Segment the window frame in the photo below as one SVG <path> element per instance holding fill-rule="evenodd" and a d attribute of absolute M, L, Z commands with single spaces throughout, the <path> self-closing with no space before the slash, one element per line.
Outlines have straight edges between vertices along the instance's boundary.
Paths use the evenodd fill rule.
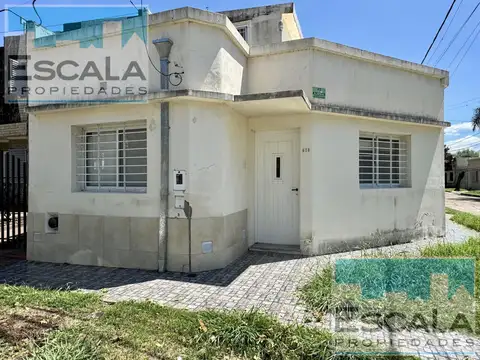
<path fill-rule="evenodd" d="M 358 136 L 358 142 L 359 146 L 358 151 L 358 181 L 360 189 L 388 189 L 409 188 L 410 184 L 409 171 L 410 167 L 409 146 L 409 141 L 406 135 L 401 135 L 378 133 L 360 132 Z M 378 163 L 385 160 L 380 160 L 379 156 L 384 154 L 379 154 L 378 150 L 380 147 L 378 144 L 379 139 L 382 140 L 389 139 L 390 143 L 390 157 L 388 161 L 390 162 L 390 171 L 388 174 L 390 178 L 390 183 L 379 183 L 379 175 L 388 175 L 379 171 Z M 362 152 L 361 142 L 362 140 L 367 141 L 372 141 L 372 152 L 371 154 L 372 158 L 371 173 L 372 179 L 370 183 L 362 183 L 361 174 L 362 176 L 361 169 L 369 166 L 362 166 L 361 161 L 366 159 L 361 159 Z M 393 155 L 398 155 L 398 183 L 393 183 L 392 180 L 394 174 L 392 164 L 395 161 L 391 159 Z M 398 141 L 398 154 L 393 154 L 392 151 L 393 150 L 392 143 L 393 140 Z M 401 160 L 403 156 L 405 160 Z"/>
<path fill-rule="evenodd" d="M 245 21 L 237 22 L 233 24 L 240 35 L 249 45 L 250 43 L 250 34 L 251 24 L 251 20 L 247 20 Z M 241 34 L 240 29 L 245 29 L 245 39 Z"/>
<path fill-rule="evenodd" d="M 248 42 L 249 29 L 247 25 L 242 25 L 235 28 L 237 29 L 237 30 L 244 40 Z M 244 30 L 245 36 L 243 36 L 241 30 Z"/>
<path fill-rule="evenodd" d="M 99 193 L 146 193 L 148 186 L 148 131 L 146 119 L 142 121 L 130 121 L 119 123 L 106 123 L 90 125 L 78 128 L 75 138 L 75 184 L 78 192 Z M 101 132 L 108 132 L 115 131 L 115 149 L 105 151 L 115 151 L 116 155 L 115 168 L 115 173 L 106 175 L 115 175 L 115 181 L 118 185 L 120 176 L 123 176 L 123 186 L 101 186 L 101 174 L 88 174 L 87 167 L 88 156 L 87 155 L 87 135 L 100 137 Z M 146 167 L 146 172 L 138 175 L 145 175 L 145 186 L 134 186 L 128 187 L 126 179 L 126 164 L 120 164 L 121 157 L 120 152 L 123 152 L 123 161 L 125 162 L 125 138 L 126 130 L 134 130 L 145 131 L 145 139 L 136 141 L 145 141 L 146 147 L 131 150 L 145 150 L 146 165 L 137 165 Z M 98 185 L 94 186 L 88 185 L 90 181 L 86 178 L 90 175 L 96 175 Z M 78 137 L 83 138 L 84 150 L 78 150 Z M 94 161 L 99 161 L 100 157 L 94 157 L 90 159 Z M 78 168 L 82 169 L 83 173 L 79 175 Z M 123 173 L 120 173 L 120 167 L 123 167 Z M 83 177 L 81 181 L 78 180 L 79 176 Z M 119 140 L 121 135 L 123 135 L 123 140 Z M 78 153 L 82 153 L 81 158 Z M 122 144 L 121 148 L 118 144 Z"/>

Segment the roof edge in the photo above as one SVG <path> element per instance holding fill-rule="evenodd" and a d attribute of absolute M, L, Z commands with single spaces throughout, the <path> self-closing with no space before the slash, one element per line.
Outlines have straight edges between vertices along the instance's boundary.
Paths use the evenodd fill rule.
<path fill-rule="evenodd" d="M 294 13 L 294 2 L 289 2 L 287 3 L 275 4 L 255 7 L 236 9 L 220 11 L 218 13 L 226 15 L 232 22 L 240 22 L 253 19 L 253 18 L 261 16 L 266 16 L 275 13 L 279 14 L 290 13 Z"/>
<path fill-rule="evenodd" d="M 250 48 L 250 57 L 257 57 L 277 54 L 289 52 L 307 50 L 311 49 L 329 52 L 338 55 L 357 59 L 416 73 L 444 80 L 444 87 L 448 86 L 449 72 L 441 69 L 419 64 L 396 58 L 364 50 L 312 37 L 284 42 L 260 46 L 254 46 Z"/>
<path fill-rule="evenodd" d="M 334 114 L 367 118 L 413 123 L 423 125 L 430 125 L 444 127 L 450 127 L 450 122 L 441 121 L 431 117 L 404 113 L 396 113 L 377 110 L 353 107 L 339 104 L 331 104 L 311 103 L 303 90 L 293 90 L 263 93 L 239 95 L 190 89 L 174 90 L 154 92 L 147 95 L 140 95 L 112 98 L 108 101 L 90 101 L 55 103 L 27 107 L 26 111 L 30 113 L 48 112 L 110 105 L 115 104 L 123 105 L 128 104 L 145 104 L 172 100 L 185 97 L 206 101 L 229 102 L 265 101 L 275 99 L 298 98 L 302 98 L 308 110 Z"/>
<path fill-rule="evenodd" d="M 227 16 L 223 14 L 199 9 L 191 7 L 184 7 L 160 12 L 149 15 L 149 25 L 152 26 L 164 25 L 170 23 L 186 21 L 190 21 L 212 26 L 223 28 L 226 33 L 243 52 L 247 57 L 250 53 L 250 47 Z"/>

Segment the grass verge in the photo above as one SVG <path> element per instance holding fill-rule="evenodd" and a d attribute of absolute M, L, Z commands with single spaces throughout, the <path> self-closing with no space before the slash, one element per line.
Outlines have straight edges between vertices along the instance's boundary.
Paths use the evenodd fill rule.
<path fill-rule="evenodd" d="M 452 326 L 454 320 L 459 313 L 465 314 L 468 318 L 471 329 L 459 330 L 470 334 L 476 330 L 476 335 L 480 326 L 480 314 L 474 310 L 480 305 L 480 238 L 471 237 L 464 243 L 449 244 L 445 243 L 428 246 L 421 250 L 420 258 L 474 258 L 476 263 L 475 272 L 475 294 L 473 298 L 465 292 L 453 299 L 447 300 L 445 296 L 445 287 L 449 282 L 438 278 L 432 280 L 430 300 L 426 302 L 408 299 L 401 294 L 387 294 L 384 298 L 367 300 L 363 297 L 359 288 L 355 286 L 347 286 L 335 283 L 335 270 L 333 265 L 328 266 L 320 271 L 307 283 L 299 291 L 300 296 L 314 317 L 319 320 L 327 313 L 345 313 L 354 307 L 357 314 L 368 313 L 382 314 L 397 313 L 415 317 L 418 313 L 428 320 L 434 309 L 439 313 L 438 319 L 444 323 Z M 473 227 L 476 223 L 466 216 L 472 214 L 462 213 L 448 208 L 447 211 L 457 217 L 458 222 L 464 219 L 463 223 L 469 223 Z M 378 258 L 392 258 L 399 259 L 404 258 L 406 254 L 392 255 L 387 254 Z M 377 267 L 371 266 L 372 273 L 378 271 Z M 423 285 L 425 280 L 420 280 L 419 286 Z M 462 300 L 464 293 L 469 297 Z"/>
<path fill-rule="evenodd" d="M 466 212 L 459 211 L 449 208 L 445 208 L 445 213 L 453 215 L 451 218 L 452 221 L 459 224 L 476 231 L 480 231 L 480 216 L 476 215 Z"/>
<path fill-rule="evenodd" d="M 462 195 L 474 196 L 475 197 L 480 197 L 480 190 L 472 190 L 460 189 L 459 193 Z M 455 190 L 455 188 L 445 188 L 445 192 L 454 192 Z"/>
<path fill-rule="evenodd" d="M 467 191 L 461 191 L 462 196 L 463 195 L 466 195 L 476 197 L 480 197 L 480 190 L 471 190 Z"/>
<path fill-rule="evenodd" d="M 256 311 L 233 311 L 229 312 L 207 311 L 195 312 L 167 307 L 150 302 L 120 302 L 110 305 L 103 303 L 98 295 L 76 292 L 34 289 L 29 287 L 0 285 L 0 359 L 52 360 L 153 359 L 253 359 L 329 359 L 335 356 L 331 345 L 334 338 L 329 332 L 312 327 L 282 324 L 276 319 Z M 362 356 L 335 357 L 337 359 L 367 359 Z M 397 357 L 368 357 L 368 359 L 392 359 Z"/>

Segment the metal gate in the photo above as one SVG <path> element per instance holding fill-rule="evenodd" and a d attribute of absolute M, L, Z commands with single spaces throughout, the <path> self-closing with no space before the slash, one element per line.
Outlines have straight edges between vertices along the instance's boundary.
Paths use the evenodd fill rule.
<path fill-rule="evenodd" d="M 1 214 L 0 225 L 1 229 L 0 240 L 0 248 L 26 248 L 27 232 L 28 194 L 28 167 L 27 163 L 7 152 L 0 150 L 0 189 L 1 193 L 0 200 L 0 208 Z"/>

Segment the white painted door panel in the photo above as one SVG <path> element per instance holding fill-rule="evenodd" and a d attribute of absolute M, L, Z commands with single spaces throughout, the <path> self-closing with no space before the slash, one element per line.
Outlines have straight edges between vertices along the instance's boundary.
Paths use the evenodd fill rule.
<path fill-rule="evenodd" d="M 298 131 L 269 131 L 267 132 L 257 132 L 256 139 L 256 242 L 287 245 L 299 245 L 299 192 L 294 190 L 299 188 L 299 164 Z"/>

